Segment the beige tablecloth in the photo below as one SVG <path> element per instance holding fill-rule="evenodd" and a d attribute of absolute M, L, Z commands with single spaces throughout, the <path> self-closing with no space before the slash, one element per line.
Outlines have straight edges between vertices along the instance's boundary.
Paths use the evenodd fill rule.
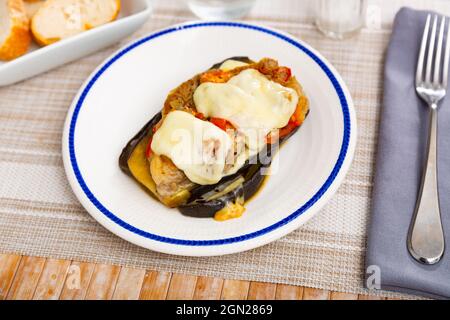
<path fill-rule="evenodd" d="M 75 94 L 83 82 L 99 63 L 122 45 L 151 31 L 195 18 L 176 1 L 159 1 L 151 18 L 135 35 L 108 49 L 18 84 L 0 89 L 0 252 L 79 260 L 218 277 L 282 283 L 358 293 L 363 293 L 364 257 L 367 225 L 370 212 L 370 201 L 381 96 L 383 56 L 390 34 L 390 23 L 396 10 L 404 1 L 371 1 L 371 23 L 357 37 L 344 41 L 336 41 L 324 38 L 311 23 L 311 2 L 294 0 L 276 1 L 260 0 L 247 20 L 284 30 L 304 40 L 317 49 L 333 63 L 348 84 L 355 103 L 358 123 L 358 143 L 353 164 L 344 182 L 335 196 L 317 216 L 300 229 L 273 243 L 245 253 L 213 258 L 187 258 L 156 253 L 135 246 L 113 235 L 92 219 L 75 198 L 66 180 L 61 157 L 61 134 L 67 110 Z M 415 7 L 433 7 L 450 12 L 448 3 L 440 2 L 411 1 Z"/>

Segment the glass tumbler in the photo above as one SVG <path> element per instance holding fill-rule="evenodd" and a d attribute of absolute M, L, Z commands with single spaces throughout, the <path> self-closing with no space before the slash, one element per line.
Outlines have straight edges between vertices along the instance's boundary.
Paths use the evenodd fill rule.
<path fill-rule="evenodd" d="M 238 19 L 246 15 L 250 11 L 256 0 L 185 0 L 188 6 L 192 12 L 200 18 L 206 20 L 227 20 Z"/>
<path fill-rule="evenodd" d="M 365 23 L 365 14 L 367 6 L 367 0 L 315 0 L 315 12 L 316 10 L 315 22 L 318 29 L 327 36 L 332 38 L 339 39 L 347 38 L 357 33 Z"/>

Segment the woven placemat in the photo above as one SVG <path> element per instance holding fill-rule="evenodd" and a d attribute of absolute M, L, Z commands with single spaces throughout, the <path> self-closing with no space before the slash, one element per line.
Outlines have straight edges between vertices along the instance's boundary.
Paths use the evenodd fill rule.
<path fill-rule="evenodd" d="M 0 252 L 85 261 L 217 277 L 299 285 L 353 293 L 368 293 L 363 287 L 364 263 L 367 224 L 370 211 L 370 201 L 381 97 L 383 59 L 390 33 L 389 29 L 365 30 L 356 37 L 345 41 L 335 41 L 322 37 L 310 22 L 298 22 L 291 16 L 284 22 L 279 11 L 292 12 L 291 7 L 298 7 L 298 1 L 283 1 L 285 7 L 272 10 L 266 1 L 255 8 L 249 20 L 284 30 L 304 40 L 317 49 L 334 64 L 349 86 L 355 103 L 358 123 L 358 143 L 353 164 L 344 182 L 335 196 L 317 216 L 300 229 L 273 243 L 248 252 L 220 257 L 204 258 L 180 257 L 156 253 L 135 246 L 117 237 L 98 224 L 77 201 L 66 180 L 61 157 L 61 133 L 68 108 L 79 87 L 100 62 L 124 44 L 154 30 L 194 18 L 187 11 L 169 2 L 157 8 L 152 17 L 137 34 L 117 45 L 80 60 L 21 83 L 0 89 Z"/>

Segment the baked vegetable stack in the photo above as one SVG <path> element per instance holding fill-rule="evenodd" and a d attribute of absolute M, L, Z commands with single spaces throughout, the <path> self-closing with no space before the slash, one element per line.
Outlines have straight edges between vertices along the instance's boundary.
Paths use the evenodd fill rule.
<path fill-rule="evenodd" d="M 256 63 L 246 57 L 233 57 L 216 64 L 212 68 L 193 77 L 170 92 L 161 111 L 152 118 L 130 141 L 123 150 L 119 159 L 120 168 L 139 183 L 152 196 L 168 207 L 177 207 L 182 214 L 194 217 L 209 217 L 221 221 L 241 216 L 245 210 L 245 201 L 254 195 L 261 186 L 268 171 L 272 158 L 280 143 L 284 142 L 297 131 L 309 112 L 308 100 L 298 82 L 288 67 L 280 66 L 276 60 L 266 58 Z"/>

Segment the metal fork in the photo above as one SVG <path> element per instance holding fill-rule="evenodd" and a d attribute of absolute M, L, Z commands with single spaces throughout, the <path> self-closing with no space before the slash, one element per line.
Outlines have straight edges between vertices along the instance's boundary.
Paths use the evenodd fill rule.
<path fill-rule="evenodd" d="M 419 96 L 428 104 L 430 115 L 425 164 L 415 210 L 407 240 L 409 253 L 417 260 L 426 264 L 435 264 L 440 260 L 444 252 L 445 245 L 440 212 L 437 173 L 437 125 L 438 103 L 446 94 L 448 76 L 450 49 L 450 32 L 447 31 L 445 53 L 442 52 L 444 39 L 444 30 L 446 26 L 446 18 L 442 16 L 438 36 L 437 34 L 438 16 L 434 16 L 430 35 L 430 28 L 431 16 L 428 15 L 423 33 L 420 51 L 417 64 L 416 77 L 416 90 Z"/>

